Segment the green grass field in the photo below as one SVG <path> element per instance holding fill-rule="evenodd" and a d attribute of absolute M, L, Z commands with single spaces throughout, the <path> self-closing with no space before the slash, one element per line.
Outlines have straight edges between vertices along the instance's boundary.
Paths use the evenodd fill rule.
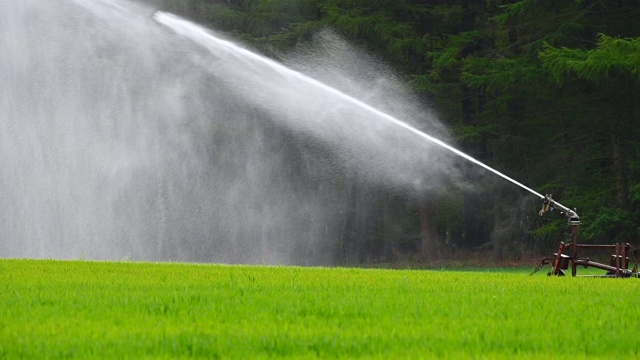
<path fill-rule="evenodd" d="M 292 357 L 297 358 L 454 358 L 459 359 L 572 358 L 638 359 L 640 343 L 638 298 L 640 283 L 637 279 L 549 278 L 542 272 L 530 277 L 526 272 L 486 272 L 346 269 L 203 265 L 162 263 L 0 260 L 0 358 L 173 358 L 177 357 L 234 358 Z"/>

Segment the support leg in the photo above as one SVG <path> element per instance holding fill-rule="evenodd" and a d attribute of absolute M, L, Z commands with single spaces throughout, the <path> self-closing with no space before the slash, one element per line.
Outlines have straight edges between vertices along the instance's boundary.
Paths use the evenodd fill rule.
<path fill-rule="evenodd" d="M 565 246 L 565 242 L 561 242 L 557 252 L 556 257 L 554 260 L 553 267 L 551 274 L 552 275 L 558 275 L 558 271 L 559 269 L 562 256 Z"/>

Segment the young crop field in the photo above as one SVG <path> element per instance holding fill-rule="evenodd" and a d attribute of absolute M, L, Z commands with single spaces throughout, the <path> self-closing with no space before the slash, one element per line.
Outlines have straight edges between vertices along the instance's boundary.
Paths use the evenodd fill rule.
<path fill-rule="evenodd" d="M 636 359 L 640 356 L 639 307 L 640 280 L 635 279 L 558 278 L 545 276 L 544 271 L 530 277 L 524 272 L 485 272 L 238 266 L 156 263 L 25 260 L 0 260 L 0 358 L 172 358 L 181 357 L 224 358 L 431 358 L 504 359 L 583 358 Z"/>

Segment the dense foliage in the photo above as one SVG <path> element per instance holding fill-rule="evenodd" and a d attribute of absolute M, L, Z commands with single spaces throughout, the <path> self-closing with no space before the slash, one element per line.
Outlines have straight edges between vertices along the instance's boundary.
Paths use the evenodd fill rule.
<path fill-rule="evenodd" d="M 636 358 L 639 351 L 634 326 L 640 310 L 632 301 L 640 285 L 636 279 L 617 281 L 604 279 L 548 278 L 541 273 L 530 277 L 520 272 L 462 272 L 235 266 L 107 262 L 0 260 L 0 358 L 204 358 L 452 358 L 529 359 L 558 358 L 570 353 L 573 359 Z M 611 336 L 611 327 L 632 330 L 620 336 Z M 577 316 L 569 316 L 565 302 Z"/>
<path fill-rule="evenodd" d="M 435 107 L 442 119 L 454 132 L 458 144 L 464 151 L 523 182 L 542 193 L 551 193 L 565 205 L 576 207 L 583 218 L 582 237 L 584 241 L 605 243 L 619 241 L 634 242 L 639 233 L 640 209 L 640 23 L 640 1 L 580 0 L 455 0 L 165 0 L 163 7 L 230 34 L 275 57 L 309 38 L 318 29 L 329 27 L 351 41 L 378 55 L 404 77 L 408 86 L 426 102 Z M 458 249 L 493 248 L 497 258 L 521 257 L 524 248 L 547 253 L 565 232 L 565 221 L 559 217 L 539 223 L 535 218 L 535 206 L 532 201 L 520 202 L 521 191 L 470 171 L 467 180 L 478 183 L 474 191 L 458 190 L 424 204 L 424 197 L 407 195 L 400 198 L 380 194 L 381 208 L 394 209 L 394 222 L 402 225 L 401 235 L 389 240 L 386 229 L 353 235 L 364 239 L 364 244 L 353 251 L 367 253 L 378 247 L 381 260 L 398 260 L 393 249 L 411 246 L 411 239 L 422 237 L 414 251 L 429 259 Z M 386 216 L 384 211 L 368 214 L 373 223 L 388 223 L 378 221 Z M 369 255 L 358 254 L 359 259 L 371 259 Z"/>

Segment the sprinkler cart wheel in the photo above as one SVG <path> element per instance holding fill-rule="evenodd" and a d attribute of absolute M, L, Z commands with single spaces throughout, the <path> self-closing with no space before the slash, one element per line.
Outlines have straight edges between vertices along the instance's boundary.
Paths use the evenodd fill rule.
<path fill-rule="evenodd" d="M 553 274 L 553 275 L 558 276 L 564 276 L 566 275 L 564 271 L 561 269 L 557 269 L 555 274 Z M 552 276 L 552 275 L 552 271 L 550 270 L 547 274 L 547 276 Z"/>

